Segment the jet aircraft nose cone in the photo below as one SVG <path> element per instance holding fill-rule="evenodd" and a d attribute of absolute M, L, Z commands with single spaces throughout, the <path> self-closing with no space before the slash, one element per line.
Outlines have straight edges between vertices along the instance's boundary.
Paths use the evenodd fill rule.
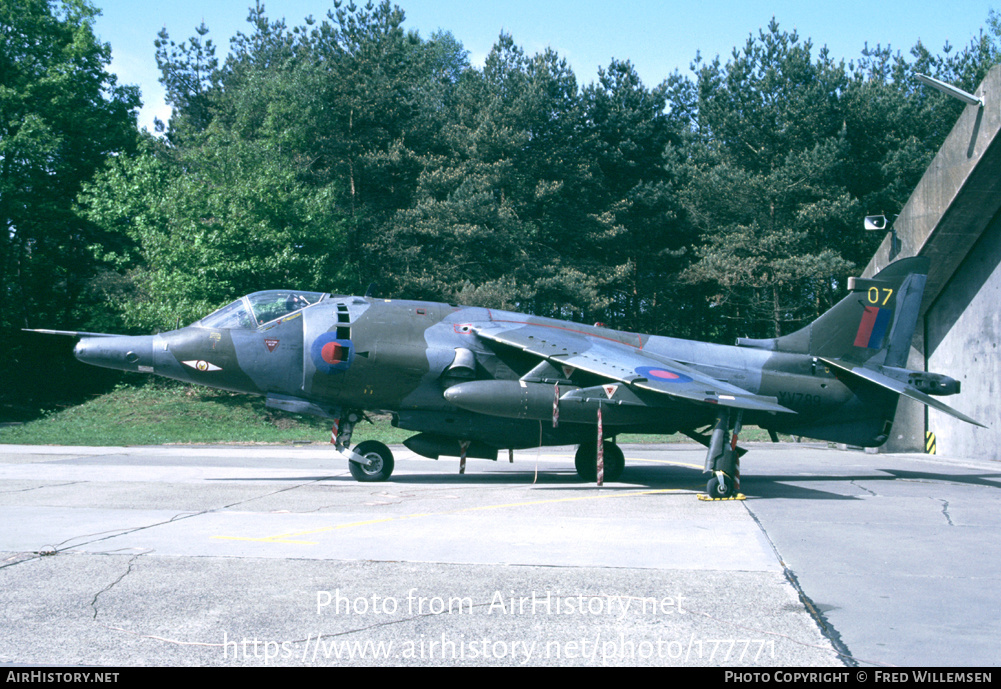
<path fill-rule="evenodd" d="M 128 371 L 153 372 L 153 336 L 120 336 L 118 337 L 84 337 L 74 347 L 74 356 L 80 361 L 92 365 Z"/>

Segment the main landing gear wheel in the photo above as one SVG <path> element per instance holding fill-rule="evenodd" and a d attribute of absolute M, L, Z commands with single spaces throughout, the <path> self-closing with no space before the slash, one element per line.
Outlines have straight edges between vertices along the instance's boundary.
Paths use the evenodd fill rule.
<path fill-rule="evenodd" d="M 376 482 L 388 480 L 394 468 L 394 461 L 391 450 L 383 443 L 373 440 L 360 442 L 354 449 L 354 452 L 364 457 L 370 461 L 370 467 L 349 460 L 349 471 L 358 482 Z"/>
<path fill-rule="evenodd" d="M 597 453 L 596 442 L 585 442 L 580 445 L 575 456 L 575 467 L 579 477 L 586 482 L 594 482 L 597 478 Z M 624 468 L 624 456 L 622 450 L 613 442 L 606 440 L 603 444 L 604 481 L 615 482 L 620 478 Z"/>
<path fill-rule="evenodd" d="M 725 475 L 714 476 L 707 481 L 706 492 L 712 498 L 728 498 L 733 497 L 736 493 L 733 480 L 729 477 Z"/>

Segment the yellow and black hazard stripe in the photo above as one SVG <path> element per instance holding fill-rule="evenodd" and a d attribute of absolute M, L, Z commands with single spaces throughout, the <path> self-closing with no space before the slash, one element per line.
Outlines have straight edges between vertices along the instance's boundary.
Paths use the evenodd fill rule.
<path fill-rule="evenodd" d="M 926 431 L 926 435 L 925 450 L 926 454 L 937 454 L 936 438 L 935 433 L 930 431 Z"/>

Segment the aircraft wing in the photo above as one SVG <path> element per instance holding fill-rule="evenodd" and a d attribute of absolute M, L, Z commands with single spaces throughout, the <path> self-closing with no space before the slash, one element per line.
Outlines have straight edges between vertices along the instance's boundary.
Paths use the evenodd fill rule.
<path fill-rule="evenodd" d="M 25 328 L 21 331 L 53 335 L 57 335 L 73 337 L 118 337 L 119 335 L 100 333 L 77 331 L 63 331 L 47 329 L 29 329 Z"/>
<path fill-rule="evenodd" d="M 581 370 L 637 388 L 700 404 L 712 404 L 755 411 L 796 413 L 778 404 L 776 398 L 756 395 L 736 386 L 716 379 L 673 360 L 660 356 L 654 356 L 637 348 L 612 339 L 577 331 L 537 324 L 518 324 L 514 326 L 492 322 L 471 324 L 471 331 L 483 339 L 513 347 L 545 359 L 558 366 Z"/>
<path fill-rule="evenodd" d="M 824 357 L 820 357 L 821 360 L 833 367 L 859 377 L 871 383 L 905 396 L 971 424 L 985 428 L 986 426 L 949 406 L 903 382 L 884 375 L 878 372 L 860 365 L 855 365 L 836 359 Z"/>

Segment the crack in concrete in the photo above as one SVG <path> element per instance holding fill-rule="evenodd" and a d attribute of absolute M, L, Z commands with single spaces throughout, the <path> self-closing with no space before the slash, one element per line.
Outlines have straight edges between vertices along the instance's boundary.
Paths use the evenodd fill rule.
<path fill-rule="evenodd" d="M 91 601 L 91 606 L 93 609 L 93 619 L 97 620 L 98 612 L 97 601 L 100 596 L 113 588 L 132 572 L 132 567 L 135 560 L 143 555 L 143 552 L 130 558 L 126 571 L 120 575 L 120 576 L 94 595 Z"/>
<path fill-rule="evenodd" d="M 877 493 L 859 484 L 856 480 L 851 480 L 851 484 L 863 491 L 876 498 L 878 495 Z"/>
<path fill-rule="evenodd" d="M 283 488 L 260 495 L 252 497 L 230 504 L 204 511 L 199 514 L 207 513 L 215 511 L 228 509 L 285 492 L 297 489 L 306 486 L 333 479 L 335 476 L 326 476 Z"/>
<path fill-rule="evenodd" d="M 841 637 L 840 633 L 833 625 L 824 613 L 807 594 L 801 585 L 795 573 L 786 563 L 773 540 L 757 517 L 748 505 L 744 504 L 744 508 L 754 521 L 769 544 L 778 562 L 781 566 L 785 577 L 796 593 L 801 603 L 818 628 L 821 634 L 831 645 L 833 650 L 843 661 L 847 667 L 859 667 L 859 660 L 853 654 Z"/>
<path fill-rule="evenodd" d="M 949 513 L 949 502 L 944 499 L 938 499 L 942 504 L 942 513 L 945 517 L 949 526 L 955 526 L 954 522 L 953 522 Z"/>
<path fill-rule="evenodd" d="M 85 481 L 74 481 L 70 482 L 53 484 L 45 484 L 29 488 L 13 490 L 0 491 L 0 494 L 11 494 L 23 492 L 28 492 L 47 488 L 68 486 L 75 485 L 79 483 L 88 483 Z"/>
<path fill-rule="evenodd" d="M 175 515 L 168 519 L 145 525 L 121 530 L 115 530 L 72 537 L 52 546 L 46 546 L 33 553 L 34 557 L 28 557 L 24 559 L 15 561 L 8 561 L 0 565 L 0 569 L 13 566 L 43 557 L 56 555 L 65 550 L 88 545 L 168 524 L 185 519 L 228 509 L 271 496 L 330 479 L 332 477 L 324 477 L 295 485 L 290 486 L 225 505 L 195 512 L 181 513 Z M 84 538 L 108 533 L 103 537 L 70 545 L 65 544 Z"/>

